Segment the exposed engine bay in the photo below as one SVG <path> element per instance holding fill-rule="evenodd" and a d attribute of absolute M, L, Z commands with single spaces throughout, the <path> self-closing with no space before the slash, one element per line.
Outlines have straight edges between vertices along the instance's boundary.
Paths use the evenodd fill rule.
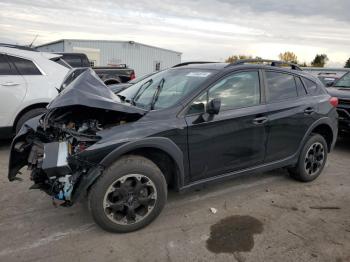
<path fill-rule="evenodd" d="M 125 124 L 137 119 L 135 115 L 131 115 L 100 109 L 94 109 L 76 106 L 69 108 L 51 110 L 39 120 L 40 124 L 35 132 L 25 137 L 25 141 L 20 141 L 14 145 L 14 149 L 20 152 L 24 151 L 26 147 L 30 147 L 27 161 L 28 169 L 31 170 L 31 179 L 34 183 L 33 188 L 41 189 L 50 195 L 55 199 L 60 200 L 66 205 L 70 205 L 71 196 L 75 184 L 79 182 L 80 177 L 88 172 L 90 168 L 99 165 L 79 157 L 79 153 L 83 152 L 87 148 L 98 141 L 100 138 L 97 133 L 110 127 Z"/>
<path fill-rule="evenodd" d="M 90 169 L 99 166 L 99 162 L 94 162 L 89 158 L 81 156 L 87 148 L 99 141 L 104 130 L 138 120 L 143 116 L 143 112 L 136 108 L 124 105 L 115 100 L 115 95 L 94 75 L 87 71 L 80 76 L 49 105 L 47 113 L 27 122 L 13 141 L 9 166 L 9 181 L 18 179 L 19 170 L 26 165 L 31 172 L 30 179 L 35 183 L 30 189 L 41 189 L 51 196 L 56 204 L 68 206 L 72 204 L 72 195 L 81 178 L 88 173 Z"/>

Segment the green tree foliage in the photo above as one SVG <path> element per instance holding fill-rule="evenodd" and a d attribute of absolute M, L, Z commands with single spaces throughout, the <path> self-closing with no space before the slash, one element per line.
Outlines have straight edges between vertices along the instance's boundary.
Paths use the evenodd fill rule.
<path fill-rule="evenodd" d="M 279 58 L 280 60 L 285 61 L 291 63 L 298 64 L 298 60 L 297 56 L 293 52 L 287 51 L 283 53 L 281 53 L 279 54 Z"/>
<path fill-rule="evenodd" d="M 350 57 L 346 62 L 344 68 L 350 68 Z"/>
<path fill-rule="evenodd" d="M 311 63 L 312 66 L 315 67 L 324 67 L 325 65 L 329 60 L 326 54 L 317 54 L 314 59 Z"/>

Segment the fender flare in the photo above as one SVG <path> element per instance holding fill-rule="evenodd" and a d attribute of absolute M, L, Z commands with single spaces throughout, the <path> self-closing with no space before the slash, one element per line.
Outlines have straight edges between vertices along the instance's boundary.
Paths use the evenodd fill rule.
<path fill-rule="evenodd" d="M 331 147 L 327 150 L 330 151 L 333 149 L 337 138 L 338 130 L 337 126 L 332 122 L 330 118 L 326 117 L 323 118 L 321 118 L 316 121 L 309 127 L 302 140 L 299 146 L 297 153 L 299 153 L 306 142 L 308 138 L 314 129 L 318 126 L 324 124 L 328 126 L 332 131 L 333 136 L 333 140 L 331 144 Z"/>
<path fill-rule="evenodd" d="M 127 153 L 136 149 L 145 148 L 154 148 L 159 149 L 165 152 L 173 159 L 176 166 L 178 170 L 176 177 L 176 187 L 180 188 L 184 186 L 185 172 L 183 158 L 183 153 L 177 145 L 171 140 L 167 138 L 161 137 L 151 137 L 126 143 L 117 148 L 112 151 L 102 159 L 99 166 L 90 170 L 87 175 L 83 176 L 80 184 L 74 194 L 72 199 L 74 203 L 79 197 L 87 192 L 89 188 L 103 172 L 104 168 L 108 167 L 114 162 L 121 156 Z"/>

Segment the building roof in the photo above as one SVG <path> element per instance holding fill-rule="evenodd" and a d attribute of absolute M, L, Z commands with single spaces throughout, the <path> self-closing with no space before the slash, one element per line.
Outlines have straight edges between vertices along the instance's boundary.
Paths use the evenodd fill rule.
<path fill-rule="evenodd" d="M 168 49 L 162 48 L 155 46 L 144 44 L 138 42 L 132 41 L 127 41 L 109 40 L 97 40 L 79 39 L 61 39 L 59 40 L 58 40 L 40 45 L 36 46 L 36 48 L 39 47 L 43 47 L 49 45 L 58 43 L 66 41 L 70 41 L 74 42 L 75 41 L 84 42 L 88 42 L 113 43 L 125 43 L 136 44 L 144 46 L 158 49 L 170 52 L 176 53 L 180 55 L 183 53 L 176 51 Z"/>

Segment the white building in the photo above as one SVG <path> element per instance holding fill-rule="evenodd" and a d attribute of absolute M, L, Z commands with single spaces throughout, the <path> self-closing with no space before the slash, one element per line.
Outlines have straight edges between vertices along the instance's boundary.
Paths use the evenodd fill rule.
<path fill-rule="evenodd" d="M 125 64 L 130 68 L 134 69 L 137 77 L 170 67 L 179 63 L 181 63 L 181 54 L 183 53 L 157 47 L 147 45 L 132 41 L 120 41 L 98 40 L 88 40 L 66 39 L 56 41 L 37 46 L 37 50 L 41 51 L 50 52 L 84 53 L 85 53 L 93 66 L 111 66 L 121 64 Z"/>

